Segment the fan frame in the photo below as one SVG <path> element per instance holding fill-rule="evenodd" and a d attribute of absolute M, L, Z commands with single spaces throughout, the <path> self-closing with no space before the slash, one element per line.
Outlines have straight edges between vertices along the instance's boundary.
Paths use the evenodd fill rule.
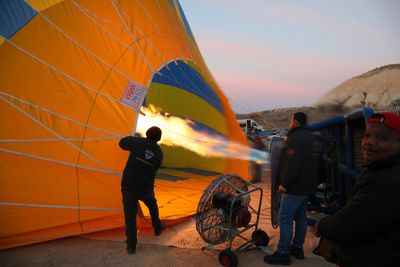
<path fill-rule="evenodd" d="M 226 174 L 220 176 L 213 180 L 210 184 L 204 191 L 198 205 L 196 216 L 196 229 L 205 242 L 209 244 L 208 246 L 202 248 L 202 250 L 207 249 L 218 255 L 219 250 L 215 249 L 215 246 L 225 243 L 228 250 L 232 251 L 235 255 L 259 243 L 254 232 L 261 231 L 258 227 L 262 203 L 263 190 L 253 184 L 234 174 Z M 235 194 L 230 204 L 229 215 L 227 218 L 227 225 L 223 226 L 219 225 L 211 225 L 203 223 L 202 218 L 207 211 L 218 208 L 212 208 L 212 200 L 215 193 L 227 191 L 218 191 L 218 188 L 223 188 L 224 183 L 235 189 Z M 256 214 L 255 219 L 250 222 L 247 226 L 239 228 L 235 228 L 232 221 L 235 202 L 244 196 L 254 194 L 259 193 L 258 207 L 253 207 L 251 201 L 247 207 L 251 213 Z M 207 240 L 202 233 L 202 227 L 208 227 L 211 229 L 215 229 L 224 235 L 218 240 Z M 236 237 L 241 237 L 245 242 L 233 250 L 233 242 Z M 243 236 L 243 233 L 252 229 L 253 233 L 250 238 Z M 238 183 L 233 182 L 231 180 L 238 181 Z M 269 242 L 269 236 L 265 233 L 267 237 Z M 216 209 L 215 211 L 210 211 L 217 213 Z"/>

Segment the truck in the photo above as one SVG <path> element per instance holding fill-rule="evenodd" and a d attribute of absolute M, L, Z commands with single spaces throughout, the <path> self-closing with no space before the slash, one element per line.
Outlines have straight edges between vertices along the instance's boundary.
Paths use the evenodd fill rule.
<path fill-rule="evenodd" d="M 265 131 L 264 130 L 264 128 L 255 121 L 251 119 L 239 119 L 238 122 L 242 130 L 247 134 L 257 133 Z"/>

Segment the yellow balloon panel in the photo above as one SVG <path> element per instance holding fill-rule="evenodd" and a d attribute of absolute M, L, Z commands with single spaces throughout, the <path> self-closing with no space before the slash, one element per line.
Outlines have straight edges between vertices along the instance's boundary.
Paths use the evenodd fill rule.
<path fill-rule="evenodd" d="M 222 134 L 226 134 L 225 121 L 223 114 L 219 113 L 217 110 L 204 100 L 197 96 L 185 90 L 176 87 L 153 82 L 150 87 L 146 98 L 148 102 L 158 107 L 163 106 L 163 111 L 182 117 L 188 117 L 197 122 L 206 125 Z M 199 107 L 193 110 L 193 106 Z M 204 116 L 204 114 L 208 114 L 208 116 Z M 179 105 L 176 104 L 178 101 Z"/>

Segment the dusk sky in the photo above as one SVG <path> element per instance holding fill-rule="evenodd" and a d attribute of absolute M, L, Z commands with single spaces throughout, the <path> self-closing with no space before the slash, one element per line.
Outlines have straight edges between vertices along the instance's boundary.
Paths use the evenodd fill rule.
<path fill-rule="evenodd" d="M 381 66 L 400 62 L 400 0 L 295 1 L 240 0 L 179 0 L 207 65 L 219 85 L 229 99 L 235 112 L 240 113 L 286 107 L 311 106 L 324 94 L 346 80 Z"/>

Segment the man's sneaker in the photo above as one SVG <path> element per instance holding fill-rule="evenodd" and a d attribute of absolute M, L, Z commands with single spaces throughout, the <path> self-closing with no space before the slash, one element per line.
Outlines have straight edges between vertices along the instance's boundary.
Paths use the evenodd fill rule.
<path fill-rule="evenodd" d="M 155 236 L 159 236 L 166 228 L 166 224 L 165 223 L 161 223 L 159 227 L 154 230 L 154 232 Z"/>
<path fill-rule="evenodd" d="M 136 248 L 134 247 L 129 247 L 128 245 L 127 250 L 128 254 L 135 254 L 136 250 Z"/>
<path fill-rule="evenodd" d="M 304 259 L 305 259 L 304 252 L 302 247 L 297 247 L 293 245 L 292 244 L 290 254 L 294 257 L 301 260 Z"/>
<path fill-rule="evenodd" d="M 272 255 L 264 257 L 264 262 L 265 262 L 272 265 L 290 265 L 291 263 L 291 259 L 289 254 L 281 254 L 277 251 L 275 251 Z"/>

